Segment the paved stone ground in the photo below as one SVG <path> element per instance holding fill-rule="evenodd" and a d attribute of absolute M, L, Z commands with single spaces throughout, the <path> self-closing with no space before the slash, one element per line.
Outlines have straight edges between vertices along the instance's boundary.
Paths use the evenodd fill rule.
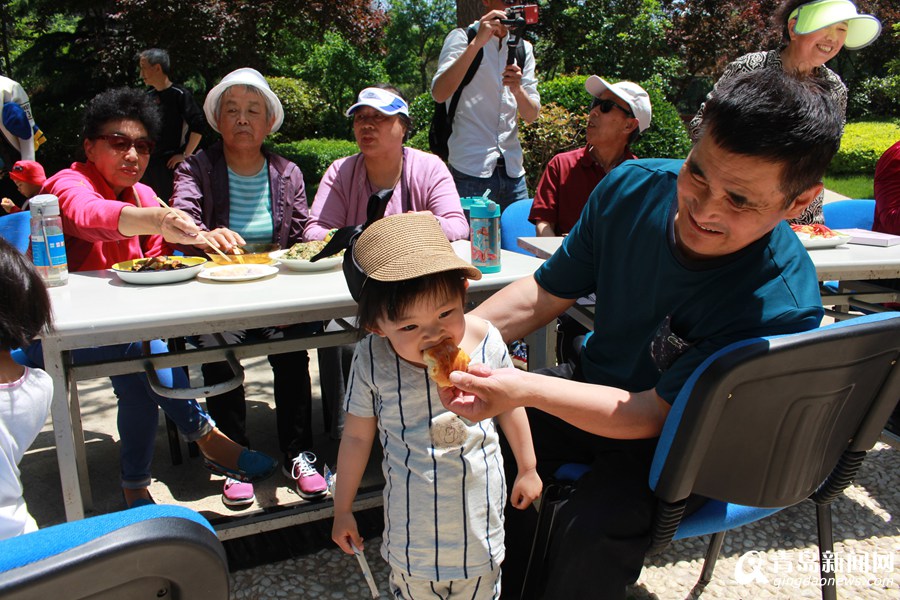
<path fill-rule="evenodd" d="M 900 452 L 881 443 L 869 455 L 856 482 L 833 506 L 837 558 L 843 561 L 846 580 L 839 587 L 840 598 L 891 599 L 900 597 L 900 527 L 893 517 L 900 516 Z M 820 598 L 816 583 L 816 534 L 814 505 L 805 503 L 728 534 L 713 580 L 701 597 L 715 599 Z M 327 523 L 321 523 L 317 535 L 310 535 L 310 554 L 232 573 L 232 600 L 283 598 L 308 599 L 369 598 L 357 561 L 332 545 L 327 536 Z M 92 381 L 79 384 L 96 513 L 122 509 L 117 482 L 118 465 L 115 403 L 106 381 Z M 180 466 L 171 466 L 162 426 L 159 431 L 152 489 L 157 501 L 182 503 L 212 517 L 230 514 L 220 503 L 221 479 L 208 475 L 194 458 Z M 632 599 L 688 599 L 700 572 L 705 549 L 705 538 L 674 542 L 664 554 L 648 560 L 637 585 L 630 590 Z M 22 463 L 28 505 L 41 527 L 64 521 L 52 433 L 49 423 Z M 247 385 L 251 427 L 266 430 L 272 425 L 271 372 L 264 358 L 248 362 Z M 257 488 L 260 505 L 298 501 L 278 474 Z M 387 569 L 379 553 L 380 538 L 372 534 L 364 549 L 383 597 L 387 595 Z M 754 564 L 759 566 L 759 577 L 749 583 L 735 577 L 746 572 L 751 579 Z M 250 434 L 268 451 L 272 435 Z M 858 563 L 868 558 L 869 570 L 864 572 Z M 313 359 L 311 369 L 315 384 L 318 373 Z M 759 552 L 758 557 L 745 554 L 751 551 Z M 313 398 L 318 416 L 318 399 Z"/>

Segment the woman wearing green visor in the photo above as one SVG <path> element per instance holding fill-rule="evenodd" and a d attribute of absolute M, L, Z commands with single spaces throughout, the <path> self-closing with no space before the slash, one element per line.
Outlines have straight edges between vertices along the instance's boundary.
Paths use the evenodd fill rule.
<path fill-rule="evenodd" d="M 859 13 L 851 0 L 784 0 L 773 18 L 773 24 L 782 29 L 782 42 L 779 49 L 746 54 L 728 65 L 716 85 L 745 72 L 769 68 L 778 68 L 790 73 L 817 76 L 827 85 L 835 102 L 842 114 L 846 113 L 848 92 L 840 77 L 823 65 L 833 58 L 845 47 L 850 50 L 858 50 L 873 43 L 881 31 L 881 23 L 875 16 Z M 821 193 L 793 223 L 803 224 L 824 223 L 822 212 L 822 195 Z M 696 140 L 699 136 L 705 105 L 702 105 L 690 124 L 691 140 Z"/>

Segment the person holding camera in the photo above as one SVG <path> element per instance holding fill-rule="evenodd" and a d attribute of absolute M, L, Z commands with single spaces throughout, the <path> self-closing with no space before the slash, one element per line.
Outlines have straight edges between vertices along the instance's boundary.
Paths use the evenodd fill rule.
<path fill-rule="evenodd" d="M 539 116 L 540 98 L 537 88 L 533 47 L 528 41 L 520 40 L 526 50 L 524 64 L 507 64 L 511 38 L 509 29 L 502 21 L 507 20 L 506 6 L 518 3 L 510 0 L 482 0 L 486 10 L 482 18 L 467 29 L 475 31 L 474 38 L 463 28 L 453 29 L 445 39 L 431 88 L 432 96 L 436 102 L 450 103 L 470 67 L 480 54 L 480 63 L 470 82 L 462 88 L 456 109 L 448 142 L 450 169 L 461 197 L 482 196 L 487 189 L 491 190 L 490 198 L 504 208 L 516 200 L 528 197 L 524 175 L 522 148 L 518 138 L 518 116 L 529 124 Z"/>

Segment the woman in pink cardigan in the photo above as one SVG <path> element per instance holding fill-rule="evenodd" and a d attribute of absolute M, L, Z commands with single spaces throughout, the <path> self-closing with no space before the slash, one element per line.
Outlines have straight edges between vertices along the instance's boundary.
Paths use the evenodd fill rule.
<path fill-rule="evenodd" d="M 120 261 L 171 253 L 171 244 L 198 244 L 197 227 L 183 212 L 180 217 L 159 205 L 153 189 L 138 182 L 146 169 L 160 125 L 158 110 L 142 91 L 123 88 L 101 93 L 90 102 L 84 114 L 83 146 L 87 161 L 74 163 L 46 181 L 42 191 L 59 197 L 69 268 L 73 271 L 103 270 Z M 261 480 L 273 472 L 277 464 L 271 457 L 243 448 L 221 433 L 195 400 L 177 400 L 159 396 L 150 388 L 145 373 L 113 376 L 111 382 L 118 401 L 118 426 L 121 443 L 120 457 L 123 494 L 126 505 L 132 507 L 153 503 L 148 488 L 151 480 L 150 471 L 160 406 L 171 417 L 186 440 L 197 442 L 207 468 L 215 473 L 249 481 Z M 141 355 L 141 342 L 78 350 L 73 353 L 75 363 L 93 359 Z M 182 369 L 164 369 L 156 371 L 163 385 L 169 387 L 187 387 L 187 379 Z M 42 346 L 38 341 L 25 351 L 36 366 L 43 366 Z M 151 353 L 167 352 L 165 341 L 151 340 Z"/>

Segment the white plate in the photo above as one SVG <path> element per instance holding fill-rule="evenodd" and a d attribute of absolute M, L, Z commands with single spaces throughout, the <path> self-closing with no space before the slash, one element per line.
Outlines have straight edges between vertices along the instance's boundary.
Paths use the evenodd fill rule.
<path fill-rule="evenodd" d="M 112 265 L 111 270 L 124 282 L 141 285 L 152 285 L 174 283 L 188 280 L 194 278 L 202 269 L 207 260 L 202 257 L 189 257 L 167 256 L 166 259 L 179 260 L 191 266 L 178 269 L 162 271 L 132 271 L 133 263 L 147 259 L 138 259 L 120 262 Z"/>
<path fill-rule="evenodd" d="M 302 272 L 309 272 L 329 270 L 342 263 L 344 256 L 332 256 L 321 259 L 315 262 L 310 262 L 309 260 L 297 259 L 289 259 L 283 258 L 283 255 L 288 252 L 287 248 L 269 253 L 269 257 L 284 264 L 290 270 Z"/>
<path fill-rule="evenodd" d="M 807 234 L 796 233 L 805 248 L 809 249 L 832 248 L 841 245 L 846 244 L 850 241 L 851 236 L 837 232 L 838 235 L 829 238 L 819 237 L 811 237 Z"/>
<path fill-rule="evenodd" d="M 234 282 L 254 280 L 274 274 L 278 272 L 277 266 L 271 265 L 249 264 L 237 264 L 233 265 L 223 265 L 209 268 L 199 273 L 198 278 L 206 280 L 222 282 Z"/>

